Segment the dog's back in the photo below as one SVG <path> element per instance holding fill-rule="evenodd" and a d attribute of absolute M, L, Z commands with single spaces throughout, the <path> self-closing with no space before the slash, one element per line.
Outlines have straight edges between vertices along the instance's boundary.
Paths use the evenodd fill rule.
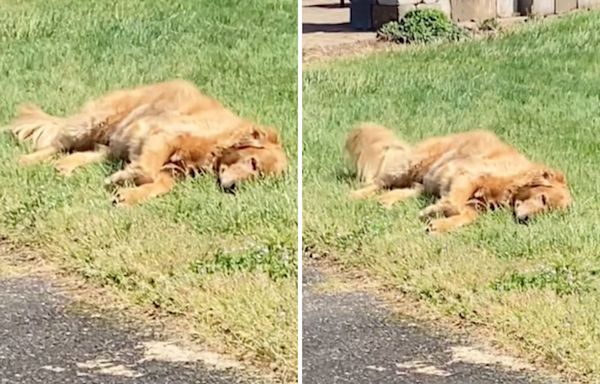
<path fill-rule="evenodd" d="M 200 115 L 206 120 L 205 114 L 218 112 L 220 123 L 223 115 L 230 112 L 217 101 L 203 94 L 191 83 L 180 79 L 128 89 L 115 90 L 102 97 L 87 103 L 80 112 L 65 118 L 61 118 L 49 115 L 36 106 L 25 106 L 21 108 L 18 115 L 8 128 L 21 141 L 30 141 L 36 150 L 54 146 L 58 151 L 89 150 L 98 144 L 107 145 L 113 135 L 118 133 L 133 122 L 145 116 L 157 116 L 167 112 L 181 116 Z"/>
<path fill-rule="evenodd" d="M 382 126 L 371 123 L 361 123 L 349 133 L 345 145 L 345 149 L 349 156 L 352 163 L 356 168 L 358 179 L 363 183 L 368 184 L 375 183 L 390 186 L 390 179 L 406 170 L 409 159 L 410 146 L 405 142 L 401 140 L 390 130 Z"/>

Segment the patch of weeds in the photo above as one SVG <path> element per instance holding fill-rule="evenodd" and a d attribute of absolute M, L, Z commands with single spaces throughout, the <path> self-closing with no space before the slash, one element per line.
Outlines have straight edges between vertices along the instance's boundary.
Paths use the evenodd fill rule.
<path fill-rule="evenodd" d="M 11 207 L 6 209 L 3 216 L 1 217 L 0 222 L 6 226 L 13 229 L 29 229 L 34 228 L 37 223 L 45 218 L 51 211 L 63 206 L 68 196 L 64 196 L 48 193 L 44 187 L 39 188 L 31 190 L 29 194 L 23 195 L 20 201 Z"/>
<path fill-rule="evenodd" d="M 110 270 L 105 273 L 104 278 L 107 283 L 114 284 L 120 286 L 126 287 L 129 289 L 134 288 L 129 285 L 132 284 L 135 286 L 135 279 L 131 279 L 132 277 L 132 273 L 126 270 L 120 269 Z"/>
<path fill-rule="evenodd" d="M 419 298 L 430 302 L 439 305 L 447 303 L 446 293 L 440 287 L 431 287 L 423 288 L 417 291 Z"/>
<path fill-rule="evenodd" d="M 212 262 L 206 262 L 205 260 L 193 261 L 190 266 L 191 270 L 197 274 L 229 273 L 242 271 L 251 272 L 258 271 L 266 273 L 271 279 L 276 280 L 295 277 L 297 268 L 296 254 L 285 247 L 280 245 L 267 245 L 249 249 L 218 250 Z"/>
<path fill-rule="evenodd" d="M 367 216 L 362 223 L 349 231 L 336 233 L 335 242 L 336 247 L 341 249 L 352 250 L 356 252 L 360 251 L 365 242 L 369 243 L 370 239 L 376 238 L 387 231 L 389 228 L 389 224 L 378 222 L 375 220 L 371 221 Z"/>
<path fill-rule="evenodd" d="M 497 19 L 495 18 L 490 18 L 484 20 L 479 23 L 478 24 L 478 28 L 480 31 L 493 32 L 497 32 L 501 30 L 501 25 Z"/>
<path fill-rule="evenodd" d="M 426 9 L 422 10 L 416 10 L 408 12 L 400 21 L 393 21 L 382 26 L 377 33 L 378 39 L 404 44 L 423 43 L 421 44 L 449 41 L 460 41 L 466 39 L 468 35 L 467 31 L 463 28 L 454 23 L 441 11 L 433 9 Z"/>
<path fill-rule="evenodd" d="M 532 273 L 524 273 L 514 272 L 504 278 L 500 279 L 492 284 L 492 288 L 497 291 L 506 291 L 536 289 L 550 288 L 559 295 L 566 295 L 587 292 L 594 290 L 591 279 L 592 273 L 586 273 L 570 266 L 562 265 L 558 265 L 551 267 L 547 267 Z"/>

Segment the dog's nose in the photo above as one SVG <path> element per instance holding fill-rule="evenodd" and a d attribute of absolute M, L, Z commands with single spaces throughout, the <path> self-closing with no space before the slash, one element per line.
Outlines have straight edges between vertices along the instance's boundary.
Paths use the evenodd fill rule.
<path fill-rule="evenodd" d="M 528 215 L 516 215 L 516 219 L 519 224 L 525 224 L 525 225 L 529 223 L 530 216 Z"/>
<path fill-rule="evenodd" d="M 225 193 L 235 194 L 236 190 L 236 185 L 234 184 L 228 187 L 223 189 Z"/>
<path fill-rule="evenodd" d="M 234 194 L 236 191 L 236 183 L 234 182 L 227 182 L 225 183 L 219 182 L 220 186 L 223 191 L 223 192 L 228 193 Z"/>

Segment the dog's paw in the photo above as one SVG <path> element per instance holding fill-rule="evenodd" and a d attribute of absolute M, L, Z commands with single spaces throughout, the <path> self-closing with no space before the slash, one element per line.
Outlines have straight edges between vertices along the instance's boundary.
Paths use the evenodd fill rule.
<path fill-rule="evenodd" d="M 440 218 L 449 217 L 459 214 L 459 210 L 447 203 L 437 203 L 427 207 L 420 211 L 419 218 L 423 221 L 428 221 L 432 219 Z"/>
<path fill-rule="evenodd" d="M 398 200 L 396 197 L 388 194 L 384 194 L 379 196 L 375 200 L 385 208 L 390 209 Z"/>
<path fill-rule="evenodd" d="M 441 216 L 439 207 L 433 205 L 425 208 L 420 211 L 418 216 L 421 221 L 427 222 L 436 217 L 437 217 Z"/>
<path fill-rule="evenodd" d="M 70 164 L 66 162 L 57 161 L 54 166 L 55 170 L 62 176 L 64 177 L 68 177 L 72 176 L 73 173 L 76 167 L 75 167 Z"/>
<path fill-rule="evenodd" d="M 119 170 L 104 179 L 104 182 L 105 186 L 120 186 L 132 178 L 132 173 L 127 170 Z"/>
<path fill-rule="evenodd" d="M 455 225 L 453 220 L 448 218 L 442 218 L 440 219 L 431 220 L 428 224 L 427 229 L 427 233 L 434 235 L 448 232 L 454 229 Z"/>
<path fill-rule="evenodd" d="M 32 154 L 25 154 L 27 155 L 22 155 L 18 158 L 17 162 L 19 166 L 24 167 L 33 165 L 39 162 L 38 158 Z"/>
<path fill-rule="evenodd" d="M 359 190 L 353 190 L 355 191 L 351 191 L 348 196 L 350 200 L 360 200 L 365 199 L 365 195 L 363 191 Z"/>
<path fill-rule="evenodd" d="M 143 200 L 145 196 L 141 192 L 139 188 L 121 188 L 117 189 L 112 199 L 112 204 L 116 206 L 131 206 L 136 204 Z"/>

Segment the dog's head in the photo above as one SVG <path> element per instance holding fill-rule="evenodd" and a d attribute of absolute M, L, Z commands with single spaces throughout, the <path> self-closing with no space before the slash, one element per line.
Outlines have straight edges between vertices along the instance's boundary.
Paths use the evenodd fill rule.
<path fill-rule="evenodd" d="M 215 168 L 217 175 L 219 184 L 224 191 L 229 192 L 233 192 L 240 183 L 245 181 L 267 176 L 278 176 L 284 173 L 287 168 L 287 158 L 280 141 L 279 135 L 274 130 L 260 127 L 253 127 L 249 134 L 244 136 L 234 145 L 224 150 L 222 154 L 217 161 Z"/>
<path fill-rule="evenodd" d="M 526 174 L 515 190 L 513 195 L 512 202 L 513 211 L 516 219 L 520 222 L 525 223 L 531 218 L 539 214 L 552 210 L 566 210 L 572 203 L 572 198 L 565 177 L 561 172 L 543 167 Z"/>

